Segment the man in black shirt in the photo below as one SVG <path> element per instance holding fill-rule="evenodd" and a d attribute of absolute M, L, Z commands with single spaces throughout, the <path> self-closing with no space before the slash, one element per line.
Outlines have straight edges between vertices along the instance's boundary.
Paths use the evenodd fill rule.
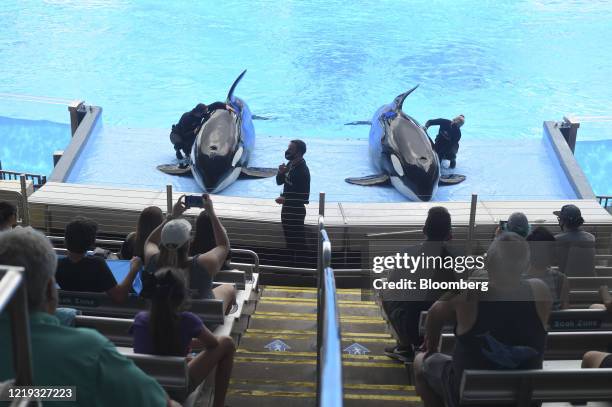
<path fill-rule="evenodd" d="M 216 102 L 209 105 L 201 103 L 197 105 L 190 111 L 183 114 L 177 124 L 172 126 L 172 130 L 170 135 L 170 139 L 174 146 L 176 152 L 176 156 L 179 160 L 183 159 L 182 150 L 185 156 L 189 156 L 196 137 L 201 127 L 208 119 L 214 110 L 220 109 L 233 110 L 230 106 L 222 102 Z"/>
<path fill-rule="evenodd" d="M 439 126 L 439 131 L 437 136 L 436 136 L 434 148 L 438 155 L 440 160 L 446 159 L 450 160 L 450 168 L 455 168 L 456 164 L 456 155 L 458 151 L 461 134 L 460 128 L 464 124 L 465 120 L 464 115 L 460 115 L 451 120 L 439 118 L 439 119 L 428 120 L 425 125 L 425 129 L 427 129 L 431 126 Z"/>
<path fill-rule="evenodd" d="M 290 161 L 287 165 L 283 163 L 279 166 L 276 181 L 278 185 L 283 185 L 283 192 L 276 200 L 277 203 L 282 205 L 281 220 L 288 250 L 289 250 L 295 264 L 298 251 L 307 255 L 304 222 L 306 213 L 305 204 L 308 204 L 310 191 L 310 173 L 303 156 L 306 152 L 306 144 L 301 140 L 292 140 L 289 144 L 288 148 L 285 153 L 285 158 Z"/>
<path fill-rule="evenodd" d="M 88 256 L 86 251 L 95 245 L 97 225 L 94 221 L 84 218 L 77 218 L 67 224 L 65 232 L 65 244 L 68 251 L 67 256 L 58 260 L 56 275 L 56 281 L 62 290 L 90 292 L 106 292 L 114 302 L 122 302 L 126 300 L 138 271 L 141 267 L 142 261 L 137 257 L 132 258 L 129 272 L 122 283 L 118 284 L 104 258 L 97 256 Z"/>

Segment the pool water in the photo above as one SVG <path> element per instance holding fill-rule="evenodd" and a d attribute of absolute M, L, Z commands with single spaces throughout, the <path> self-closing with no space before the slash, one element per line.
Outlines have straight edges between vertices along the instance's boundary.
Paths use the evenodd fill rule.
<path fill-rule="evenodd" d="M 333 140 L 366 138 L 367 126 L 343 126 L 348 121 L 369 120 L 375 110 L 418 82 L 422 86 L 407 99 L 404 110 L 420 121 L 465 113 L 464 139 L 482 143 L 540 138 L 542 121 L 560 119 L 563 115 L 610 116 L 611 86 L 612 3 L 608 1 L 505 0 L 485 3 L 476 0 L 391 2 L 375 0 L 361 2 L 268 0 L 209 2 L 188 2 L 69 0 L 26 1 L 8 0 L 0 4 L 0 52 L 3 81 L 0 87 L 0 116 L 27 119 L 37 118 L 38 108 L 19 109 L 6 94 L 21 94 L 83 99 L 92 104 L 103 106 L 105 126 L 122 129 L 168 129 L 185 112 L 201 101 L 223 100 L 231 83 L 243 68 L 249 71 L 235 93 L 247 101 L 253 113 L 271 119 L 255 123 L 257 134 L 275 137 Z M 593 123 L 578 136 L 582 140 L 612 138 L 607 123 Z M 45 113 L 45 119 L 66 123 L 67 111 L 58 108 Z M 489 165 L 479 171 L 508 171 Z"/>

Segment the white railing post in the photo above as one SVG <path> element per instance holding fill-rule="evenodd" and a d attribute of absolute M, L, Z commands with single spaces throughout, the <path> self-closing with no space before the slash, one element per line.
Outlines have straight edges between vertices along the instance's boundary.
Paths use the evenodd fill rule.
<path fill-rule="evenodd" d="M 20 176 L 21 196 L 22 194 L 21 205 L 21 210 L 22 226 L 30 226 L 30 220 L 28 202 L 27 185 L 26 178 L 25 174 L 21 174 Z"/>

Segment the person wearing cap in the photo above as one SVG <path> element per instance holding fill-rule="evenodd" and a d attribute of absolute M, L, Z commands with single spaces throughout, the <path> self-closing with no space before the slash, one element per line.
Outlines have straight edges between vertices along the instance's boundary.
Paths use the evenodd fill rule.
<path fill-rule="evenodd" d="M 513 212 L 510 216 L 505 224 L 501 224 L 496 231 L 496 236 L 504 232 L 513 232 L 519 235 L 524 238 L 526 238 L 530 232 L 530 226 L 527 218 L 525 214 L 521 212 Z"/>
<path fill-rule="evenodd" d="M 428 120 L 424 126 L 426 130 L 431 126 L 439 126 L 439 131 L 434 144 L 434 149 L 438 154 L 440 161 L 445 159 L 450 160 L 450 169 L 455 168 L 456 164 L 456 157 L 459 147 L 459 142 L 461 138 L 461 133 L 460 129 L 465 122 L 465 117 L 461 114 L 451 120 L 441 118 L 437 119 Z"/>
<path fill-rule="evenodd" d="M 235 303 L 236 293 L 235 287 L 230 284 L 222 284 L 213 289 L 213 278 L 220 271 L 226 260 L 230 247 L 229 240 L 225 229 L 215 214 L 213 204 L 208 194 L 203 194 L 203 207 L 210 217 L 216 246 L 207 252 L 193 256 L 189 256 L 192 226 L 190 222 L 180 217 L 187 208 L 184 202 L 185 195 L 181 196 L 173 207 L 172 213 L 165 222 L 156 228 L 148 238 L 145 244 L 145 266 L 141 276 L 143 287 L 142 296 L 148 297 L 152 288 L 149 283 L 155 283 L 151 277 L 162 267 L 178 268 L 184 271 L 193 298 L 206 299 L 221 299 L 224 303 L 224 309 L 228 312 Z"/>
<path fill-rule="evenodd" d="M 569 204 L 563 206 L 560 211 L 552 212 L 557 216 L 562 232 L 554 236 L 557 242 L 556 257 L 557 263 L 559 266 L 559 270 L 569 277 L 590 277 L 595 276 L 595 238 L 592 234 L 580 229 L 584 222 L 580 209 L 576 205 Z"/>
<path fill-rule="evenodd" d="M 209 105 L 203 103 L 199 103 L 190 111 L 183 114 L 178 123 L 172 126 L 172 130 L 170 135 L 170 139 L 175 149 L 177 159 L 181 160 L 185 157 L 189 156 L 196 137 L 201 127 L 208 119 L 214 110 L 222 109 L 234 111 L 230 106 L 222 102 L 215 102 Z"/>

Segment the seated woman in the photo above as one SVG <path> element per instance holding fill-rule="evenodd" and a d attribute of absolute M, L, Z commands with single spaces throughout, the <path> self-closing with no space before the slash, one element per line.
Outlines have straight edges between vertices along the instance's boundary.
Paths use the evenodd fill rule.
<path fill-rule="evenodd" d="M 543 281 L 550 289 L 553 300 L 553 310 L 569 309 L 569 285 L 568 278 L 560 271 L 551 269 L 555 255 L 555 238 L 546 227 L 537 227 L 530 232 L 526 239 L 530 248 L 530 266 L 528 272 L 522 276 L 527 279 L 533 278 L 537 278 Z"/>
<path fill-rule="evenodd" d="M 179 218 L 185 211 L 184 195 L 180 197 L 174 206 L 173 211 L 168 220 L 153 231 L 145 243 L 145 268 L 142 275 L 143 288 L 142 295 L 147 297 L 150 290 L 150 277 L 157 270 L 164 267 L 171 267 L 183 270 L 187 282 L 193 298 L 208 299 L 214 298 L 223 300 L 226 313 L 230 311 L 236 300 L 236 291 L 234 285 L 224 284 L 212 289 L 213 278 L 223 265 L 229 252 L 229 242 L 226 231 L 215 214 L 212 202 L 207 194 L 203 194 L 203 208 L 209 215 L 211 222 L 216 246 L 205 253 L 188 256 L 191 239 L 191 225 L 187 220 Z"/>
<path fill-rule="evenodd" d="M 67 256 L 59 259 L 55 278 L 61 289 L 69 291 L 100 292 L 106 292 L 114 302 L 122 302 L 126 300 L 138 271 L 142 265 L 141 259 L 137 257 L 132 257 L 129 273 L 119 285 L 103 257 L 86 255 L 87 250 L 94 247 L 97 231 L 97 224 L 92 220 L 79 217 L 67 224 L 65 231 L 65 245 L 68 252 Z"/>
<path fill-rule="evenodd" d="M 421 396 L 425 407 L 438 406 L 452 407 L 459 405 L 459 392 L 464 370 L 470 369 L 485 370 L 536 369 L 542 368 L 545 345 L 547 323 L 551 310 L 552 300 L 548 287 L 539 279 L 522 280 L 521 276 L 529 266 L 529 247 L 523 238 L 513 232 L 505 232 L 495 239 L 488 250 L 486 260 L 490 284 L 487 291 L 464 291 L 451 298 L 435 302 L 427 314 L 424 352 L 417 354 L 414 363 L 417 393 Z M 446 322 L 455 322 L 456 345 L 452 356 L 437 352 L 442 328 Z"/>
<path fill-rule="evenodd" d="M 582 364 L 582 368 L 612 368 L 612 354 L 598 351 L 588 351 L 583 357 Z M 612 314 L 612 297 L 607 286 L 601 286 L 599 290 L 602 300 L 602 304 L 595 304 L 589 308 L 596 309 L 606 309 Z"/>
<path fill-rule="evenodd" d="M 205 253 L 213 249 L 216 245 L 212 224 L 210 217 L 206 211 L 202 211 L 198 216 L 196 220 L 195 231 L 195 235 L 191 242 L 189 256 L 195 256 L 201 253 Z M 231 253 L 228 253 L 226 259 L 221 268 L 221 270 L 230 270 L 231 268 L 229 264 L 231 260 Z"/>
<path fill-rule="evenodd" d="M 136 315 L 131 331 L 134 337 L 134 353 L 140 353 L 171 356 L 187 356 L 191 351 L 190 346 L 194 338 L 196 344 L 206 349 L 188 360 L 189 381 L 191 385 L 191 390 L 195 389 L 216 366 L 214 400 L 213 406 L 223 407 L 233 364 L 235 345 L 231 337 L 226 336 L 218 337 L 211 333 L 197 315 L 181 310 L 188 296 L 183 274 L 179 269 L 163 268 L 155 272 L 154 277 L 156 283 L 151 298 L 151 305 L 150 312 L 141 312 Z"/>
<path fill-rule="evenodd" d="M 144 258 L 144 247 L 146 240 L 153 231 L 158 226 L 163 223 L 164 219 L 161 209 L 155 206 L 151 206 L 144 209 L 140 214 L 137 223 L 136 231 L 129 234 L 122 245 L 120 252 L 120 259 L 130 259 L 135 256 L 142 258 Z"/>

